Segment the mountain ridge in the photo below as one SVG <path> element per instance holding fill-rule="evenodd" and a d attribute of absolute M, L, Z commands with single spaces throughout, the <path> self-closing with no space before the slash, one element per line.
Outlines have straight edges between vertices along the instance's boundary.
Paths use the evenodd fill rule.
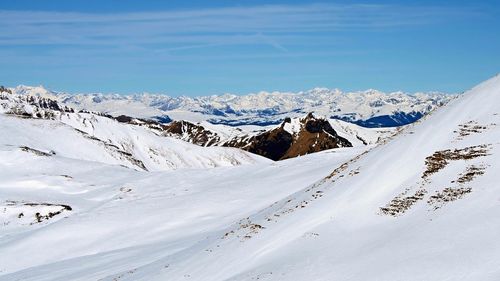
<path fill-rule="evenodd" d="M 359 128 L 354 125 L 349 126 L 336 122 L 331 122 L 324 118 L 317 118 L 311 112 L 304 117 L 287 118 L 278 126 L 261 127 L 254 131 L 228 127 L 223 125 L 212 125 L 206 122 L 202 124 L 181 120 L 172 121 L 166 124 L 150 119 L 136 118 L 124 115 L 115 116 L 86 110 L 77 110 L 62 104 L 48 95 L 34 95 L 27 93 L 14 93 L 5 91 L 0 93 L 0 112 L 10 115 L 59 121 L 71 126 L 88 138 L 98 141 L 109 149 L 113 149 L 115 156 L 138 168 L 148 170 L 147 166 L 163 169 L 153 163 L 147 164 L 149 160 L 144 163 L 143 154 L 148 155 L 152 159 L 158 156 L 159 149 L 150 147 L 148 152 L 133 152 L 133 147 L 141 144 L 129 139 L 132 136 L 122 136 L 124 140 L 116 140 L 115 135 L 120 135 L 122 130 L 113 121 L 121 122 L 121 127 L 134 130 L 134 125 L 154 135 L 179 139 L 203 147 L 227 147 L 238 148 L 276 161 L 330 149 L 342 147 L 350 147 L 361 141 L 364 145 L 376 143 L 364 139 L 359 134 L 364 134 L 370 138 L 376 137 L 388 137 L 391 133 L 390 129 L 386 132 Z M 101 126 L 107 127 L 111 134 L 105 132 L 101 137 L 94 134 Z M 345 138 L 338 135 L 336 130 L 341 130 Z M 153 141 L 153 146 L 157 146 L 157 141 Z"/>
<path fill-rule="evenodd" d="M 92 94 L 70 94 L 50 91 L 40 87 L 19 86 L 11 89 L 14 93 L 48 96 L 58 100 L 62 103 L 77 108 L 98 111 L 114 115 L 125 115 L 142 118 L 161 118 L 167 116 L 175 120 L 185 120 L 193 122 L 208 121 L 214 124 L 237 125 L 262 125 L 279 124 L 287 117 L 299 117 L 310 112 L 320 115 L 355 123 L 370 127 L 382 127 L 406 125 L 417 120 L 434 109 L 445 104 L 457 96 L 435 92 L 410 94 L 402 92 L 385 93 L 375 90 L 370 90 L 354 92 L 343 92 L 337 89 L 317 88 L 310 90 L 296 93 L 284 92 L 264 92 L 239 96 L 228 94 L 197 97 L 172 97 L 164 95 L 144 94 L 125 95 L 96 93 Z"/>

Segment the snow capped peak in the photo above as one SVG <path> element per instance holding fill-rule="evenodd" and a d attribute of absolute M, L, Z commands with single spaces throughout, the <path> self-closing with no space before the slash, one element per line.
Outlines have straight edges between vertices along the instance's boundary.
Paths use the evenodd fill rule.
<path fill-rule="evenodd" d="M 289 117 L 284 120 L 281 125 L 286 131 L 293 135 L 297 135 L 301 130 L 305 128 L 306 124 L 311 121 L 316 121 L 320 120 L 321 121 L 328 122 L 326 117 L 314 116 L 316 115 L 312 112 L 311 112 L 306 115 L 302 117 L 289 118 Z"/>
<path fill-rule="evenodd" d="M 167 115 L 175 119 L 186 119 L 193 122 L 208 121 L 217 124 L 278 124 L 287 116 L 292 117 L 299 117 L 310 111 L 327 117 L 334 116 L 347 121 L 365 121 L 373 117 L 386 116 L 391 116 L 397 113 L 411 114 L 422 116 L 453 99 L 456 96 L 436 93 L 419 93 L 412 95 L 401 92 L 385 93 L 375 90 L 370 90 L 354 92 L 343 92 L 338 89 L 316 88 L 307 91 L 295 93 L 287 92 L 261 92 L 245 95 L 235 95 L 229 94 L 194 97 L 172 97 L 164 95 L 145 94 L 129 95 L 107 94 L 96 93 L 92 94 L 65 94 L 52 92 L 34 87 L 21 86 L 13 90 L 18 92 L 44 93 L 58 99 L 62 102 L 76 108 L 103 112 L 114 115 L 128 115 L 143 118 Z"/>
<path fill-rule="evenodd" d="M 46 89 L 43 85 L 37 86 L 32 86 L 20 85 L 16 87 L 11 89 L 13 93 L 24 95 L 36 96 L 40 97 L 53 99 L 57 99 L 60 93 Z"/>

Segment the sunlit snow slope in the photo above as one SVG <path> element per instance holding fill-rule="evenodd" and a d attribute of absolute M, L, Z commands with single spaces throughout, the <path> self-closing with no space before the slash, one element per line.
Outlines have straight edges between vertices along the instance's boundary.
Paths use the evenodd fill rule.
<path fill-rule="evenodd" d="M 122 272 L 124 280 L 274 280 L 498 280 L 500 276 L 500 199 L 499 195 L 500 169 L 499 145 L 500 133 L 500 75 L 474 88 L 461 98 L 430 116 L 423 122 L 407 129 L 405 133 L 386 145 L 380 146 L 336 169 L 327 177 L 235 223 L 219 234 L 211 236 L 194 246 L 174 254 L 167 255 L 130 273 Z"/>
<path fill-rule="evenodd" d="M 194 246 L 206 238 L 222 231 L 234 222 L 255 212 L 284 197 L 313 183 L 319 178 L 327 175 L 332 166 L 337 166 L 363 151 L 363 147 L 354 149 L 342 149 L 322 152 L 280 162 L 209 169 L 181 169 L 170 172 L 153 172 L 137 171 L 123 167 L 61 157 L 32 155 L 23 151 L 6 149 L 1 152 L 0 189 L 2 226 L 0 230 L 0 280 L 97 280 L 153 262 L 158 259 Z M 46 219 L 48 213 L 61 210 L 63 212 Z M 324 160 L 330 165 L 317 166 Z M 40 213 L 41 221 L 37 221 L 36 212 Z M 70 206 L 71 210 L 64 210 L 63 206 Z"/>
<path fill-rule="evenodd" d="M 166 172 L 150 172 L 52 155 L 41 155 L 4 145 L 1 152 L 0 189 L 4 213 L 0 214 L 5 223 L 0 233 L 0 280 L 290 280 L 500 280 L 500 173 L 500 108 L 500 75 L 481 84 L 419 122 L 408 127 L 391 140 L 377 146 L 362 146 L 321 152 L 274 163 L 262 162 L 253 165 L 193 170 L 188 169 Z"/>

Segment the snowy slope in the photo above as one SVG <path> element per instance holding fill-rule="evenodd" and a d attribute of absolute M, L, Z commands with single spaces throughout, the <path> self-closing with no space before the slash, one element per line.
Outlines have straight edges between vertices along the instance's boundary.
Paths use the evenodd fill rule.
<path fill-rule="evenodd" d="M 377 144 L 382 142 L 388 139 L 403 128 L 367 128 L 351 123 L 340 120 L 334 119 L 330 119 L 329 121 L 333 129 L 341 136 L 347 139 L 353 146 L 368 145 Z"/>
<path fill-rule="evenodd" d="M 215 123 L 234 125 L 246 125 L 253 124 L 264 125 L 280 123 L 285 117 L 300 117 L 310 112 L 323 116 L 339 118 L 346 121 L 354 122 L 358 121 L 368 126 L 383 126 L 386 122 L 388 126 L 406 125 L 453 99 L 456 96 L 437 93 L 421 93 L 409 94 L 401 92 L 385 93 L 375 90 L 370 90 L 354 92 L 343 92 L 337 89 L 316 88 L 308 91 L 296 93 L 280 92 L 264 92 L 239 96 L 230 94 L 206 96 L 193 98 L 189 97 L 171 97 L 164 95 L 143 94 L 131 95 L 107 94 L 68 94 L 49 91 L 41 87 L 19 86 L 11 90 L 15 93 L 48 96 L 58 99 L 62 103 L 78 109 L 84 109 L 108 113 L 115 116 L 124 115 L 142 118 L 148 118 L 167 115 L 176 120 L 186 120 L 192 122 L 208 121 Z"/>
<path fill-rule="evenodd" d="M 498 280 L 500 276 L 500 244 L 497 239 L 500 229 L 498 187 L 500 163 L 499 151 L 500 113 L 497 106 L 500 101 L 500 75 L 478 86 L 459 99 L 408 130 L 402 135 L 386 145 L 380 146 L 334 170 L 330 176 L 271 205 L 238 222 L 192 247 L 159 259 L 128 274 L 124 271 L 123 280 L 185 280 L 269 280 Z M 391 215 L 390 208 L 395 209 L 395 215 Z"/>
<path fill-rule="evenodd" d="M 0 214 L 2 219 L 10 222 L 0 231 L 0 257 L 1 271 L 0 280 L 17 280 L 21 274 L 23 280 L 96 280 L 129 268 L 151 262 L 169 253 L 174 253 L 198 243 L 215 230 L 222 229 L 240 218 L 248 215 L 293 192 L 309 185 L 329 173 L 330 166 L 318 167 L 317 161 L 328 161 L 337 165 L 364 151 L 341 149 L 270 164 L 193 170 L 185 169 L 172 172 L 146 172 L 61 157 L 36 157 L 18 150 L 2 150 L 0 197 L 18 204 L 14 208 L 7 203 L 1 202 L 11 215 Z M 32 207 L 22 205 L 29 202 L 71 205 L 72 210 L 36 224 L 34 216 L 28 217 Z M 17 216 L 22 210 L 26 215 L 21 221 Z M 28 271 L 12 275 L 7 274 L 24 269 Z M 295 178 L 294 185 L 290 185 L 290 178 Z M 21 170 L 22 165 L 30 168 Z"/>
<path fill-rule="evenodd" d="M 0 145 L 12 147 L 23 147 L 71 158 L 125 166 L 130 168 L 150 171 L 169 170 L 181 168 L 206 168 L 222 166 L 229 166 L 268 161 L 260 157 L 236 149 L 216 147 L 204 149 L 198 146 L 175 139 L 158 135 L 149 129 L 138 126 L 120 123 L 113 119 L 107 117 L 89 113 L 76 113 L 71 109 L 59 110 L 60 106 L 54 104 L 49 108 L 44 107 L 47 103 L 45 99 L 33 101 L 30 96 L 1 93 L 0 98 L 0 111 L 10 114 L 0 114 L 0 126 L 2 133 L 0 137 Z"/>
<path fill-rule="evenodd" d="M 316 280 L 498 280 L 500 276 L 500 206 L 499 202 L 500 138 L 500 75 L 478 86 L 419 122 L 406 128 L 385 144 L 336 149 L 278 162 L 198 170 L 185 169 L 167 172 L 148 172 L 57 156 L 40 156 L 4 144 L 1 151 L 0 198 L 4 198 L 3 228 L 0 233 L 0 280 Z M 43 217 L 49 208 L 64 209 L 52 218 L 31 224 L 18 214 L 21 209 L 34 221 L 32 208 L 45 208 L 38 211 Z"/>

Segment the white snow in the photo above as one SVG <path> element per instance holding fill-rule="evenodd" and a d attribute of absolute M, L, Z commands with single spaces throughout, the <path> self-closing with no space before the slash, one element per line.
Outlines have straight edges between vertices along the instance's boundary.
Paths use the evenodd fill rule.
<path fill-rule="evenodd" d="M 346 117 L 352 120 L 367 119 L 374 116 L 389 115 L 399 112 L 411 113 L 416 112 L 427 113 L 439 106 L 444 104 L 457 96 L 433 92 L 411 94 L 400 92 L 384 93 L 373 89 L 354 92 L 343 92 L 337 89 L 315 88 L 308 91 L 295 93 L 283 92 L 262 92 L 239 96 L 228 94 L 197 97 L 174 97 L 158 94 L 144 94 L 128 95 L 95 93 L 87 94 L 69 94 L 50 91 L 42 87 L 20 86 L 12 89 L 14 93 L 36 95 L 51 97 L 77 109 L 84 109 L 108 113 L 115 116 L 122 115 L 144 118 L 166 115 L 175 120 L 186 120 L 192 122 L 199 122 L 213 119 L 218 120 L 274 121 L 281 120 L 287 117 L 300 117 L 310 112 L 323 116 L 337 115 Z M 213 110 L 224 111 L 226 116 L 214 114 Z M 236 113 L 230 113 L 232 109 Z"/>
<path fill-rule="evenodd" d="M 500 76 L 495 76 L 415 124 L 409 126 L 381 144 L 331 150 L 277 162 L 255 161 L 246 165 L 208 169 L 184 169 L 150 172 L 110 164 L 116 160 L 97 145 L 92 146 L 80 140 L 76 144 L 83 152 L 71 151 L 67 143 L 56 137 L 63 135 L 76 142 L 77 136 L 72 126 L 86 129 L 100 138 L 109 138 L 114 145 L 139 135 L 137 145 L 157 143 L 137 127 L 108 123 L 97 118 L 90 123 L 104 129 L 99 130 L 76 118 L 65 121 L 29 120 L 0 115 L 0 195 L 2 207 L 0 233 L 0 280 L 294 280 L 500 280 L 500 199 L 499 195 L 500 169 Z M 467 159 L 448 159 L 442 168 L 425 176 L 426 158 L 439 152 L 480 146 L 485 154 Z M 70 205 L 72 209 L 40 223 L 29 224 L 26 217 L 18 220 L 16 214 L 20 210 L 33 217 L 33 210 L 22 202 L 33 202 Z M 420 190 L 425 190 L 423 197 L 398 216 L 384 215 L 382 211 L 396 197 L 410 196 Z M 470 188 L 471 192 L 447 202 L 436 200 L 448 188 Z M 458 182 L 470 166 L 482 167 L 484 173 L 467 182 Z M 371 131 L 362 131 L 333 121 L 347 133 L 352 130 L 370 143 L 373 139 Z M 54 156 L 40 156 L 18 149 L 23 144 L 45 152 L 56 151 Z M 7 200 L 20 203 L 7 209 Z M 40 137 L 52 135 L 52 141 Z M 256 95 L 258 101 L 267 95 Z"/>
<path fill-rule="evenodd" d="M 302 126 L 301 119 L 299 118 L 294 118 L 289 122 L 285 122 L 284 125 L 284 130 L 291 134 L 293 136 L 297 134 L 301 131 Z"/>
<path fill-rule="evenodd" d="M 333 129 L 342 137 L 346 138 L 353 146 L 366 145 L 376 144 L 381 142 L 389 138 L 393 135 L 398 131 L 404 128 L 365 128 L 352 123 L 347 122 L 335 119 L 330 119 L 329 121 Z"/>

